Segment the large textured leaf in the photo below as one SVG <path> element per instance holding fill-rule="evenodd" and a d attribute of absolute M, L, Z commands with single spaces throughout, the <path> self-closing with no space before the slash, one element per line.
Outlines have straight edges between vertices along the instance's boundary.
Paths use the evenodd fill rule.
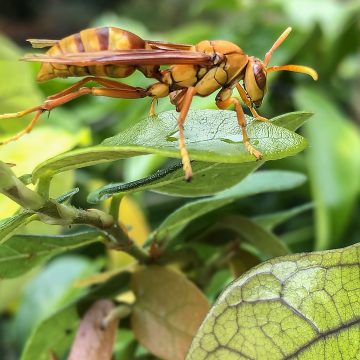
<path fill-rule="evenodd" d="M 179 158 L 177 126 L 176 119 L 178 115 L 175 111 L 166 111 L 155 117 L 150 117 L 143 120 L 117 135 L 104 141 L 101 145 L 73 151 L 51 158 L 38 166 L 33 173 L 33 181 L 44 175 L 50 176 L 63 171 L 144 154 L 158 154 L 164 156 Z M 191 159 L 207 162 L 233 163 L 256 162 L 254 157 L 246 151 L 242 143 L 241 134 L 234 111 L 207 110 L 189 111 L 185 127 L 185 134 Z M 303 123 L 310 115 L 310 113 L 288 113 L 287 115 L 276 121 L 264 123 L 256 121 L 252 118 L 247 117 L 248 131 L 253 143 L 264 154 L 264 160 L 273 160 L 296 154 L 306 147 L 306 140 L 299 135 L 280 126 L 276 126 L 277 122 L 286 122 L 286 116 L 290 117 L 288 122 Z"/>
<path fill-rule="evenodd" d="M 253 269 L 232 283 L 220 296 L 206 317 L 193 342 L 186 360 L 211 360 L 224 359 L 231 360 L 254 359 L 358 359 L 360 346 L 360 244 L 343 249 L 306 254 L 298 254 L 270 260 Z"/>

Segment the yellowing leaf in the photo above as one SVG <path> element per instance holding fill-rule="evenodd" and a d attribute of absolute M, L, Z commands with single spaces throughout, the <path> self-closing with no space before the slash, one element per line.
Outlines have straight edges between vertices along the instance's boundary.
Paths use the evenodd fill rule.
<path fill-rule="evenodd" d="M 114 306 L 112 302 L 108 300 L 99 300 L 91 306 L 82 319 L 72 346 L 68 360 L 78 360 L 82 359 L 91 360 L 110 360 L 112 356 L 113 348 L 115 340 L 118 323 L 118 319 L 112 319 L 105 327 L 103 322 Z"/>
<path fill-rule="evenodd" d="M 200 290 L 184 276 L 167 268 L 158 266 L 149 266 L 133 274 L 132 283 L 132 287 L 137 299 L 133 310 L 131 322 L 134 333 L 139 342 L 153 354 L 162 359 L 167 360 L 183 360 L 189 347 L 193 337 L 201 322 L 205 316 L 209 308 L 208 301 Z"/>
<path fill-rule="evenodd" d="M 360 349 L 360 243 L 344 249 L 287 256 L 268 261 L 250 271 L 231 284 L 223 293 L 212 308 L 201 326 L 185 360 L 212 360 L 269 359 L 273 360 L 288 359 L 359 359 Z"/>
<path fill-rule="evenodd" d="M 137 244 L 141 246 L 147 238 L 150 232 L 150 228 L 146 218 L 140 206 L 130 197 L 126 195 L 122 200 L 120 204 L 119 215 L 119 221 L 127 227 L 130 238 Z M 133 257 L 123 252 L 112 250 L 108 252 L 111 260 L 111 268 L 123 267 L 135 261 Z"/>
<path fill-rule="evenodd" d="M 56 130 L 53 128 L 36 128 L 29 134 L 15 142 L 10 143 L 4 146 L 0 146 L 1 158 L 2 161 L 15 164 L 15 166 L 11 169 L 19 176 L 27 173 L 31 173 L 35 166 L 45 160 L 50 156 L 54 156 L 64 151 L 70 150 L 72 148 L 78 143 L 79 139 L 78 135 L 73 135 L 62 130 Z M 18 205 L 4 196 L 0 195 L 0 219 L 11 216 L 18 208 Z M 59 192 L 64 192 L 70 188 L 62 189 Z M 46 149 L 44 146 L 46 143 Z"/>

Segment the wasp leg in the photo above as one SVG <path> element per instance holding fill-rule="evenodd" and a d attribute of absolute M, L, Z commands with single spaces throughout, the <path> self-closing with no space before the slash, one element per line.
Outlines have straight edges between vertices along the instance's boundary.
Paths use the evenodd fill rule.
<path fill-rule="evenodd" d="M 192 170 L 189 155 L 187 151 L 186 146 L 184 134 L 184 123 L 190 107 L 193 98 L 196 94 L 196 89 L 193 87 L 189 87 L 186 92 L 182 105 L 179 117 L 178 116 L 179 139 L 179 148 L 183 166 L 183 169 L 185 173 L 185 180 L 190 182 L 192 178 Z"/>
<path fill-rule="evenodd" d="M 19 138 L 28 133 L 32 131 L 33 127 L 35 126 L 44 110 L 40 106 L 38 107 L 26 110 L 22 112 L 0 115 L 0 119 L 5 118 L 16 118 L 21 117 L 29 113 L 34 112 L 36 111 L 36 115 L 34 117 L 30 122 L 24 129 L 5 141 L 0 141 L 0 145 L 4 145 L 10 142 L 18 140 Z M 13 116 L 4 116 L 6 115 L 15 115 Z"/>
<path fill-rule="evenodd" d="M 187 89 L 185 88 L 183 89 L 174 91 L 169 94 L 170 99 L 171 103 L 175 105 L 176 107 L 176 111 L 180 112 L 182 107 L 182 106 L 185 96 Z"/>
<path fill-rule="evenodd" d="M 36 112 L 36 114 L 27 127 L 23 130 L 7 140 L 0 143 L 1 146 L 17 139 L 31 131 L 39 119 L 42 113 L 46 111 L 49 111 L 57 107 L 73 100 L 81 96 L 88 94 L 95 96 L 105 96 L 119 98 L 133 99 L 142 98 L 148 96 L 147 90 L 139 87 L 132 87 L 128 85 L 117 82 L 107 81 L 105 78 L 100 80 L 106 80 L 106 82 L 101 81 L 103 85 L 112 85 L 112 83 L 116 83 L 116 88 L 108 87 L 98 88 L 100 87 L 83 87 L 71 92 L 67 91 L 70 89 L 65 89 L 61 96 L 56 94 L 46 99 L 41 105 L 19 112 L 0 115 L 0 119 L 9 118 L 20 118 L 29 113 Z M 76 89 L 75 85 L 78 85 L 78 83 L 71 87 L 72 89 Z"/>
<path fill-rule="evenodd" d="M 60 98 L 70 93 L 74 92 L 78 90 L 84 85 L 89 82 L 94 82 L 105 87 L 110 88 L 115 88 L 126 89 L 126 88 L 130 90 L 134 88 L 132 86 L 116 81 L 99 77 L 91 76 L 89 76 L 84 78 L 67 88 L 55 94 L 48 97 L 47 100 L 50 100 Z"/>
<path fill-rule="evenodd" d="M 250 110 L 252 114 L 257 120 L 266 122 L 268 119 L 259 115 L 253 106 L 250 100 L 245 91 L 240 84 L 237 83 L 236 86 L 241 98 L 246 105 Z"/>
<path fill-rule="evenodd" d="M 152 116 L 156 116 L 155 105 L 157 102 L 157 97 L 155 96 L 153 96 L 151 102 L 149 113 L 150 118 Z"/>
<path fill-rule="evenodd" d="M 146 91 L 147 95 L 152 97 L 152 100 L 149 113 L 149 116 L 156 116 L 155 105 L 157 101 L 158 98 L 166 97 L 169 93 L 169 85 L 162 82 L 158 82 L 148 87 Z"/>
<path fill-rule="evenodd" d="M 255 156 L 257 160 L 261 159 L 262 157 L 262 153 L 257 150 L 256 148 L 251 145 L 249 137 L 247 133 L 246 127 L 246 123 L 243 110 L 239 101 L 237 98 L 232 97 L 225 100 L 218 100 L 216 101 L 216 105 L 221 109 L 225 109 L 229 107 L 230 105 L 234 104 L 237 117 L 238 123 L 241 128 L 243 137 L 243 141 L 244 145 L 249 152 L 251 154 Z"/>

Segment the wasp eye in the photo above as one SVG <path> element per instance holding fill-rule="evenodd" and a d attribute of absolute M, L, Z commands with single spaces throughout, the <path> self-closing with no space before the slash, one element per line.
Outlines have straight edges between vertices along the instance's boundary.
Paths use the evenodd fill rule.
<path fill-rule="evenodd" d="M 254 65 L 253 63 L 253 71 L 255 79 L 257 85 L 260 90 L 264 90 L 266 85 L 266 75 L 263 69 L 263 66 L 259 64 L 255 63 Z"/>

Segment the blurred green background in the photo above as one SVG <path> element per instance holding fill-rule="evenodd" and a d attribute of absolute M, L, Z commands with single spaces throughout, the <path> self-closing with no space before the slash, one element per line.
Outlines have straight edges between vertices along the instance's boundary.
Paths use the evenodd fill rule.
<path fill-rule="evenodd" d="M 236 43 L 248 54 L 263 58 L 266 52 L 286 27 L 293 26 L 293 31 L 271 59 L 271 65 L 298 64 L 311 66 L 319 72 L 319 80 L 315 82 L 301 74 L 278 72 L 269 75 L 269 89 L 259 113 L 268 118 L 295 110 L 313 111 L 314 115 L 301 130 L 309 142 L 309 148 L 302 154 L 279 161 L 266 163 L 264 168 L 294 170 L 307 174 L 307 184 L 292 192 L 261 195 L 246 199 L 233 207 L 233 211 L 252 216 L 285 210 L 298 205 L 312 202 L 313 208 L 277 229 L 277 233 L 297 252 L 328 249 L 345 246 L 360 241 L 359 207 L 360 173 L 360 1 L 308 0 L 278 1 L 222 0 L 123 1 L 47 0 L 38 1 L 4 0 L 1 7 L 0 23 L 0 113 L 18 111 L 41 103 L 43 99 L 73 83 L 74 79 L 57 79 L 38 85 L 35 80 L 38 65 L 16 61 L 22 54 L 32 51 L 25 40 L 29 38 L 60 38 L 88 27 L 103 25 L 120 27 L 133 32 L 146 39 L 162 40 L 192 44 L 205 39 L 223 39 Z M 54 155 L 76 147 L 96 144 L 147 116 L 150 103 L 149 99 L 125 100 L 83 97 L 51 112 L 50 117 L 44 116 L 35 130 L 18 142 L 0 148 L 0 160 L 18 164 L 14 170 L 20 175 L 31 172 L 38 163 Z M 59 175 L 52 186 L 52 195 L 60 194 L 78 185 L 81 191 L 74 199 L 74 205 L 87 208 L 86 197 L 90 190 L 110 182 L 133 180 L 150 174 L 160 167 L 166 165 L 166 159 L 147 155 Z M 184 203 L 183 199 L 147 193 L 135 198 L 150 227 L 154 228 L 168 213 Z M 10 318 L 19 294 L 18 288 L 27 282 L 25 278 L 0 283 L 0 308 L 4 310 L 3 319 Z M 0 137 L 5 138 L 23 127 L 27 119 L 0 121 Z M 18 207 L 0 195 L 0 219 L 10 216 Z M 36 223 L 23 231 L 30 232 L 56 233 L 60 229 Z M 192 108 L 215 108 L 214 96 L 195 100 Z M 125 81 L 140 86 L 146 86 L 152 82 L 139 74 L 134 74 Z M 4 353 L 4 359 L 13 359 L 16 353 L 5 344 L 2 352 L 0 339 L 0 354 Z M 160 99 L 157 111 L 173 109 L 168 99 Z M 75 272 L 83 270 L 82 265 L 77 263 Z M 25 336 L 25 330 L 18 343 L 19 348 Z"/>

